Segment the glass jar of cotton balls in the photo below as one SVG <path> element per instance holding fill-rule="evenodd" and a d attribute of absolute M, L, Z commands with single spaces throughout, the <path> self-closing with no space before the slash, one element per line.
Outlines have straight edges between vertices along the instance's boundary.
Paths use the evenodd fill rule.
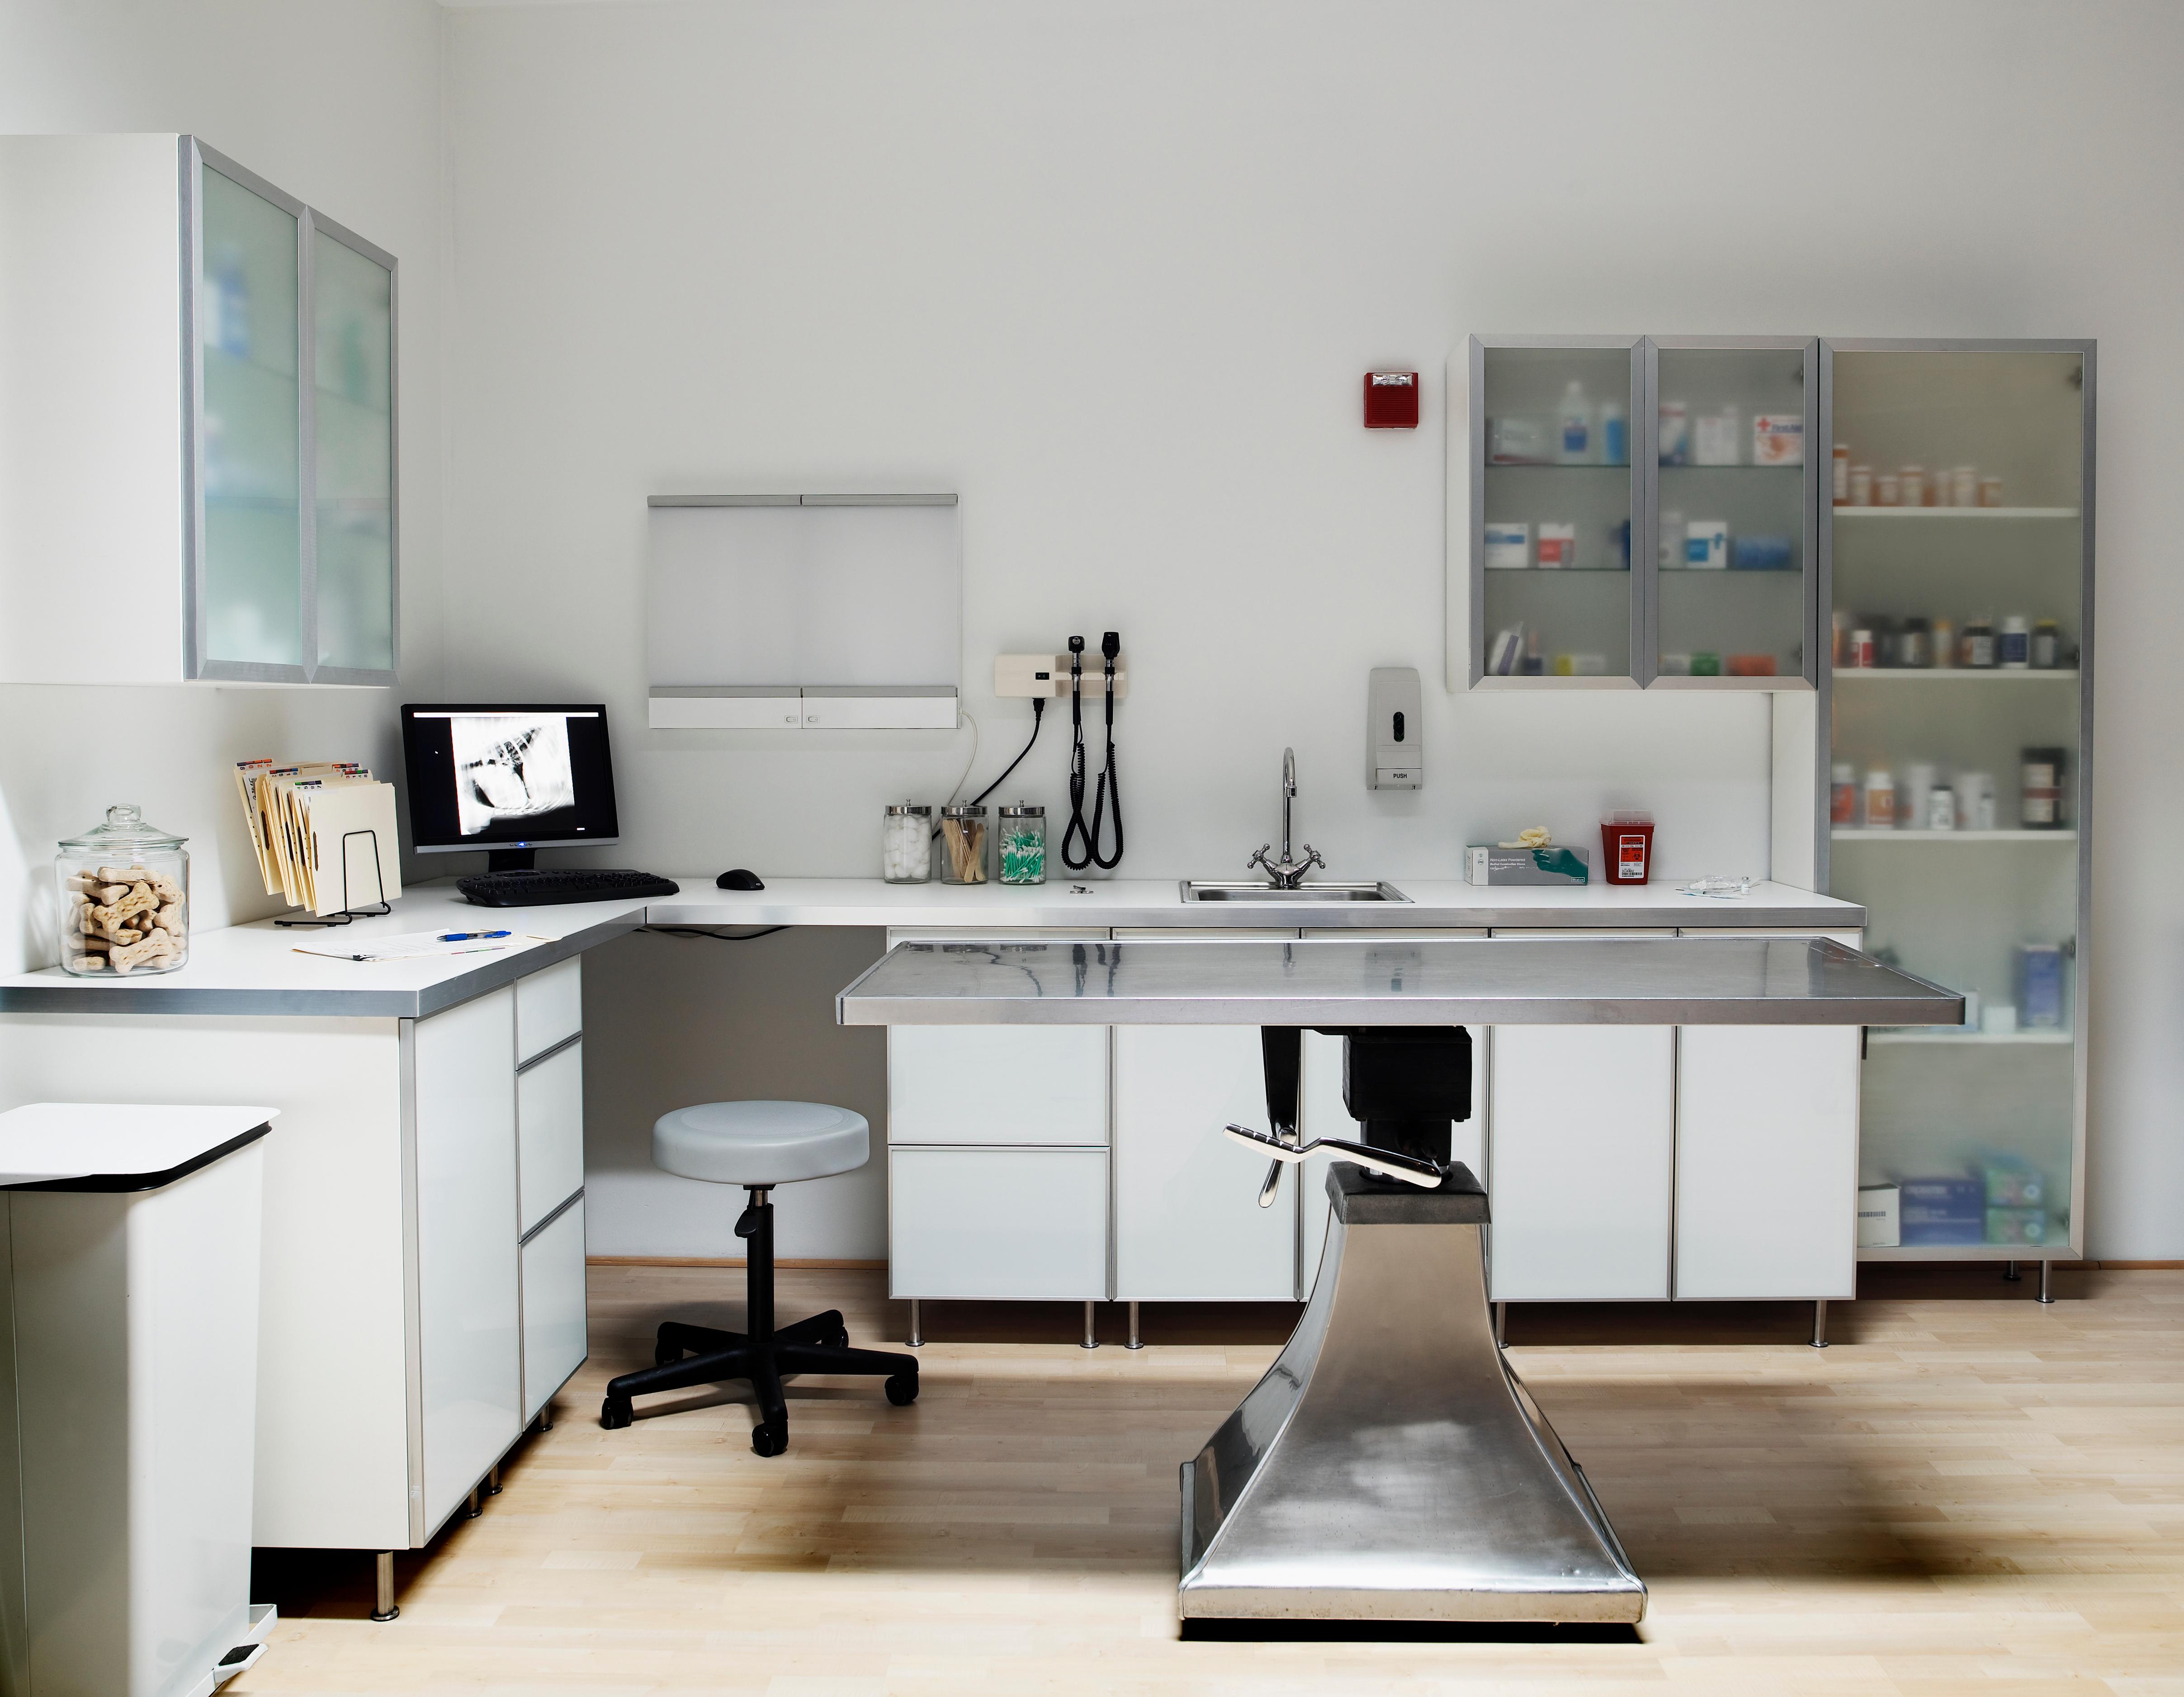
<path fill-rule="evenodd" d="M 885 806 L 883 837 L 883 880 L 889 884 L 920 884 L 930 882 L 932 872 L 931 807 L 906 803 Z"/>

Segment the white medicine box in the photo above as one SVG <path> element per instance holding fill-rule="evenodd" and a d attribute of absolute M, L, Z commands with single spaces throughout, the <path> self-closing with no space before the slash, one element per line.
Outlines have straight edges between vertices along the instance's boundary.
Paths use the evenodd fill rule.
<path fill-rule="evenodd" d="M 1861 1185 L 1858 1190 L 1856 1213 L 1858 1248 L 1900 1246 L 1900 1188 L 1893 1183 Z"/>

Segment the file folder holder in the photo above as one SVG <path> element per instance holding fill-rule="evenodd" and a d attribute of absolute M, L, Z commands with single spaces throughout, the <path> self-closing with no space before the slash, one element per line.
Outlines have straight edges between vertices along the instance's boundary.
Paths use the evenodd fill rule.
<path fill-rule="evenodd" d="M 357 918 L 384 915 L 391 912 L 391 905 L 384 899 L 384 877 L 376 828 L 367 827 L 344 832 L 341 840 L 343 904 L 341 909 L 331 913 L 315 916 L 277 919 L 273 923 L 281 927 L 320 926 L 326 927 L 348 924 Z M 370 837 L 375 865 L 376 887 L 382 893 L 376 904 L 362 909 L 351 908 L 348 900 L 348 840 L 359 835 Z"/>

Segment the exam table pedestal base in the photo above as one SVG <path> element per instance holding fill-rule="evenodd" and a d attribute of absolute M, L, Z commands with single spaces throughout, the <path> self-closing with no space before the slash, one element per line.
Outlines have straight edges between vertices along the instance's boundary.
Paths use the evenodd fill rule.
<path fill-rule="evenodd" d="M 1461 1166 L 1439 1190 L 1392 1189 L 1340 1163 L 1328 1177 L 1334 1208 L 1320 1276 L 1306 1312 L 1278 1361 L 1182 1474 L 1180 1614 L 1185 1618 L 1634 1623 L 1643 1617 L 1646 1594 L 1583 1476 L 1497 1348 L 1486 1294 L 1482 1238 L 1487 1198 Z"/>

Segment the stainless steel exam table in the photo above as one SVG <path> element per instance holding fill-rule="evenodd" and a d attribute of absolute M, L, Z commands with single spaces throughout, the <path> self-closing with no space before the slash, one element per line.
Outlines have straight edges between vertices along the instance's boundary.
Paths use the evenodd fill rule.
<path fill-rule="evenodd" d="M 1496 1346 L 1487 1298 L 1482 1244 L 1489 1199 L 1460 1163 L 1433 1189 L 1378 1179 L 1346 1161 L 1329 1172 L 1333 1214 L 1319 1277 L 1292 1338 L 1272 1368 L 1182 1473 L 1180 1611 L 1184 1617 L 1635 1622 L 1646 1595 L 1584 1477 Z M 1825 939 L 1685 938 L 1604 939 L 1451 938 L 1390 945 L 1368 939 L 901 943 L 840 993 L 837 1017 L 846 1025 L 1202 1023 L 1294 1028 L 1531 1024 L 1960 1024 L 1962 997 Z"/>

